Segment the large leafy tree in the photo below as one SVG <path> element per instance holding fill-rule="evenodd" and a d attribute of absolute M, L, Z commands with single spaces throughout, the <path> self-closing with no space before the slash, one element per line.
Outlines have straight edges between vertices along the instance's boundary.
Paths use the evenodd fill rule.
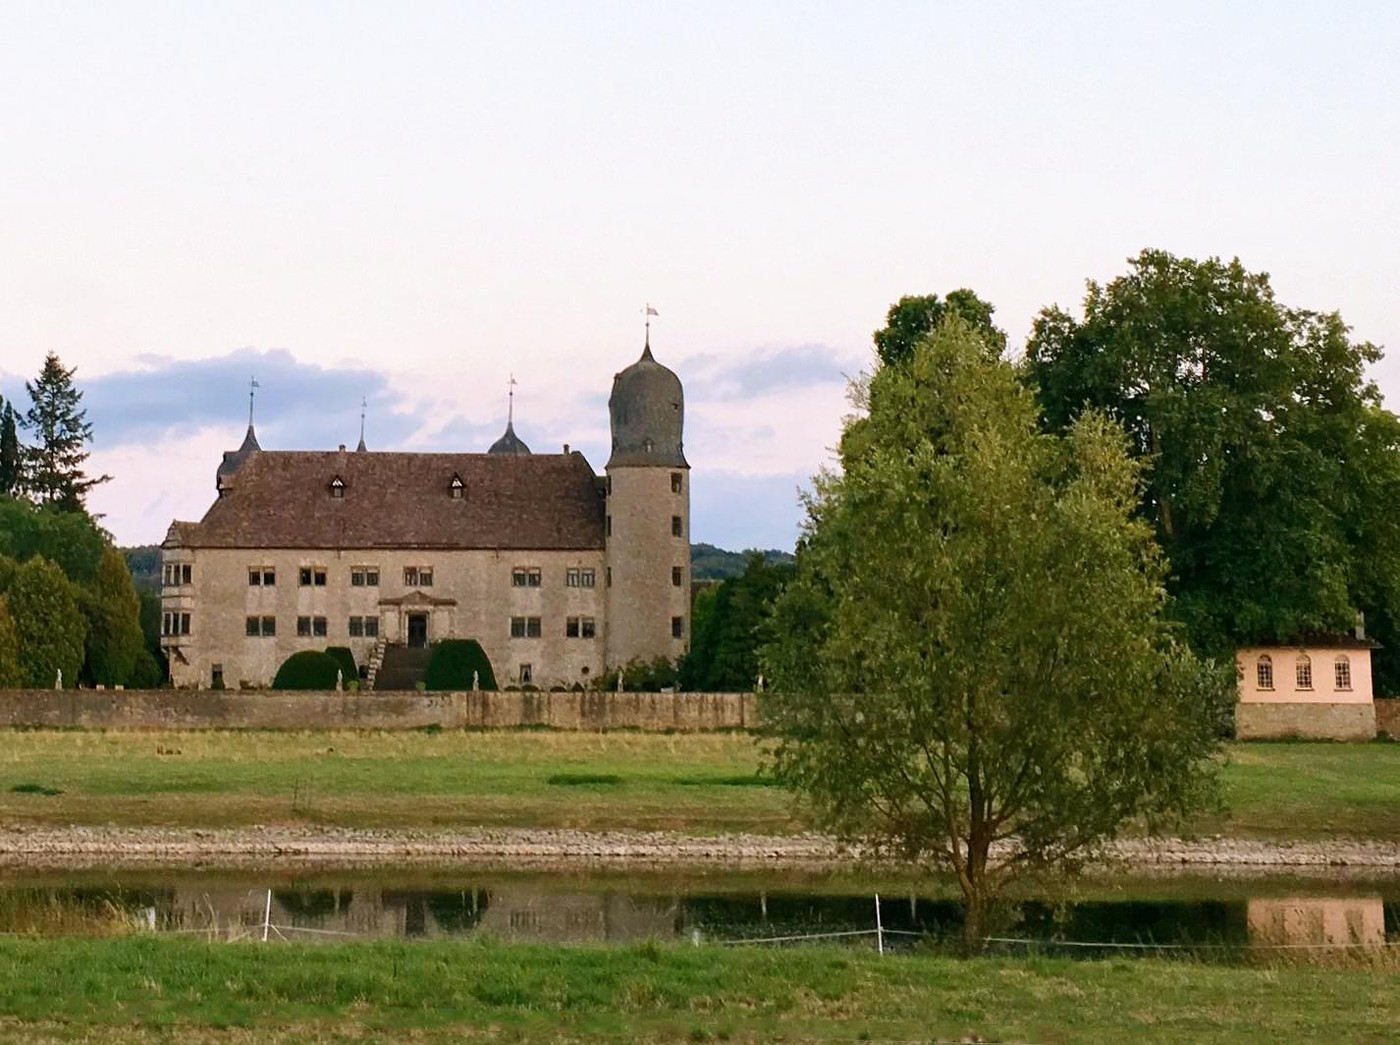
<path fill-rule="evenodd" d="M 864 439 L 843 445 L 840 473 L 818 476 L 793 578 L 776 601 L 774 636 L 762 656 L 775 690 L 763 702 L 763 718 L 776 738 L 775 772 L 807 800 L 818 823 L 843 837 L 954 873 L 963 895 L 969 946 L 980 940 L 988 905 L 1007 881 L 1028 870 L 1072 867 L 1135 818 L 1154 828 L 1186 816 L 1211 796 L 1221 716 L 1231 703 L 1231 678 L 1188 652 L 1163 617 L 1163 565 L 1148 526 L 1134 516 L 1140 471 L 1124 452 L 1122 432 L 1095 413 L 1079 418 L 1062 437 L 1041 434 L 1035 397 L 971 326 L 946 322 L 904 363 L 880 368 L 857 395 L 869 411 Z"/>
<path fill-rule="evenodd" d="M 0 689 L 21 687 L 25 680 L 21 667 L 18 632 L 13 617 L 10 612 L 7 596 L 0 594 Z"/>
<path fill-rule="evenodd" d="M 0 409 L 0 495 L 15 496 L 19 491 L 22 472 L 21 448 L 18 438 L 16 417 L 12 404 L 6 401 Z"/>
<path fill-rule="evenodd" d="M 885 366 L 906 362 L 912 358 L 916 346 L 925 338 L 947 317 L 955 316 L 978 330 L 989 350 L 999 354 L 1005 347 L 1005 334 L 992 323 L 994 306 L 980 298 L 970 289 L 962 288 L 949 293 L 941 300 L 937 294 L 905 296 L 889 307 L 885 326 L 873 334 L 878 357 Z"/>
<path fill-rule="evenodd" d="M 1384 409 L 1364 370 L 1381 355 L 1374 345 L 1353 340 L 1339 315 L 1288 308 L 1276 300 L 1267 275 L 1214 258 L 1201 262 L 1150 249 L 1131 260 L 1129 272 L 1105 285 L 1090 282 L 1080 319 L 1056 307 L 1042 311 L 1027 348 L 1026 373 L 1037 387 L 1049 429 L 1063 432 L 1087 408 L 1106 412 L 1126 429 L 1133 455 L 1151 466 L 1139 506 L 1169 558 L 1174 611 L 1187 625 L 1197 648 L 1222 654 L 1238 643 L 1291 641 L 1313 633 L 1350 631 L 1359 610 L 1390 639 L 1400 613 L 1400 424 Z M 1382 675 L 1396 676 L 1400 661 L 1382 657 Z"/>
<path fill-rule="evenodd" d="M 82 592 L 81 607 L 87 620 L 83 681 L 91 684 L 130 685 L 145 647 L 140 617 L 140 603 L 122 552 L 108 544 L 103 550 L 96 577 Z"/>
<path fill-rule="evenodd" d="M 715 692 L 748 692 L 754 688 L 759 672 L 757 651 L 761 641 L 761 631 L 771 612 L 772 604 L 783 584 L 795 571 L 792 563 L 769 563 L 761 552 L 749 552 L 743 573 L 720 582 L 716 587 L 697 595 L 693 621 L 691 648 L 679 664 L 679 683 L 685 690 Z"/>
<path fill-rule="evenodd" d="M 31 433 L 32 444 L 23 450 L 23 484 L 25 490 L 37 503 L 55 505 L 66 511 L 82 511 L 87 494 L 93 487 L 109 480 L 111 476 L 88 477 L 83 468 L 89 455 L 86 444 L 92 440 L 92 429 L 81 406 L 82 394 L 73 383 L 74 369 L 63 367 L 56 354 L 49 352 L 37 380 L 25 384 L 32 403 L 21 423 Z"/>
<path fill-rule="evenodd" d="M 65 686 L 76 684 L 84 656 L 84 646 L 87 624 L 79 605 L 78 590 L 55 564 L 37 555 L 15 569 L 7 592 L 9 607 L 18 635 L 21 671 L 24 685 L 47 688 L 53 686 L 61 670 Z"/>

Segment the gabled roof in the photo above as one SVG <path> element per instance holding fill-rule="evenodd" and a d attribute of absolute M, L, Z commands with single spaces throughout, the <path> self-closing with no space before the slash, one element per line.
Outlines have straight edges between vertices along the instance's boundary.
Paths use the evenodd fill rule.
<path fill-rule="evenodd" d="M 262 451 L 248 455 L 238 470 L 237 482 L 216 501 L 199 524 L 183 526 L 179 536 L 185 546 L 219 548 L 284 548 L 601 549 L 604 545 L 605 504 L 595 472 L 580 453 L 523 456 L 439 453 Z M 453 498 L 450 484 L 455 473 L 463 482 L 462 497 Z M 337 476 L 344 482 L 342 496 L 331 497 L 330 485 Z"/>

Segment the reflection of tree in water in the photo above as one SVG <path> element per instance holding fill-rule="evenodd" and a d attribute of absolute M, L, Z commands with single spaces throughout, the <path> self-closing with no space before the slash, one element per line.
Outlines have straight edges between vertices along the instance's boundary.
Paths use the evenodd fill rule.
<path fill-rule="evenodd" d="M 310 889 L 295 887 L 285 890 L 274 890 L 273 896 L 284 911 L 294 919 L 318 920 L 345 910 L 350 906 L 354 895 L 351 890 L 335 889 Z"/>
<path fill-rule="evenodd" d="M 1249 937 L 1244 902 L 1179 901 L 1053 903 L 1029 900 L 1003 909 L 994 923 L 997 930 L 1032 939 L 1105 942 L 1206 943 L 1245 943 Z M 681 931 L 696 929 L 715 938 L 749 938 L 874 930 L 875 924 L 874 896 L 767 894 L 693 897 L 682 900 Z M 885 930 L 916 932 L 938 939 L 959 936 L 964 913 L 958 900 L 904 896 L 881 897 L 881 920 Z"/>
<path fill-rule="evenodd" d="M 489 906 L 491 897 L 488 891 L 475 888 L 449 892 L 430 892 L 414 891 L 384 892 L 383 897 L 384 908 L 402 908 L 404 912 L 404 934 L 410 936 L 426 935 L 429 926 L 428 915 L 440 931 L 447 934 L 465 934 L 475 929 Z"/>

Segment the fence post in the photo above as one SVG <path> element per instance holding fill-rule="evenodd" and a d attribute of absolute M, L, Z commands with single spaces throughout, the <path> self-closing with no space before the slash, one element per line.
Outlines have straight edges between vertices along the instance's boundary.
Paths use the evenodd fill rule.
<path fill-rule="evenodd" d="M 270 923 L 270 910 L 272 899 L 272 890 L 268 888 L 266 897 L 265 914 L 263 926 L 262 941 L 267 942 L 269 937 Z"/>
<path fill-rule="evenodd" d="M 875 910 L 877 929 L 877 953 L 883 956 L 883 929 L 879 894 L 875 893 Z"/>

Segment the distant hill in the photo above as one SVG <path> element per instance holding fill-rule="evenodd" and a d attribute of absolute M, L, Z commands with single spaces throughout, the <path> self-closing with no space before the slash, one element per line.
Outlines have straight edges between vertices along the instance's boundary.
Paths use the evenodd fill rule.
<path fill-rule="evenodd" d="M 691 545 L 692 578 L 696 580 L 719 580 L 738 575 L 743 572 L 747 558 L 757 550 L 731 551 L 719 548 L 709 544 L 700 543 Z M 773 549 L 759 552 L 767 563 L 791 562 L 795 559 L 791 553 Z"/>
<path fill-rule="evenodd" d="M 161 548 L 159 544 L 117 549 L 124 555 L 135 586 L 138 592 L 148 592 L 159 593 L 161 585 Z"/>
<path fill-rule="evenodd" d="M 692 576 L 696 580 L 721 580 L 742 573 L 747 559 L 754 550 L 730 551 L 705 543 L 691 545 Z M 161 550 L 159 545 L 145 545 L 120 549 L 124 555 L 138 591 L 155 592 L 160 591 Z M 760 552 L 766 561 L 772 563 L 792 561 L 794 557 L 791 553 L 773 549 Z"/>

